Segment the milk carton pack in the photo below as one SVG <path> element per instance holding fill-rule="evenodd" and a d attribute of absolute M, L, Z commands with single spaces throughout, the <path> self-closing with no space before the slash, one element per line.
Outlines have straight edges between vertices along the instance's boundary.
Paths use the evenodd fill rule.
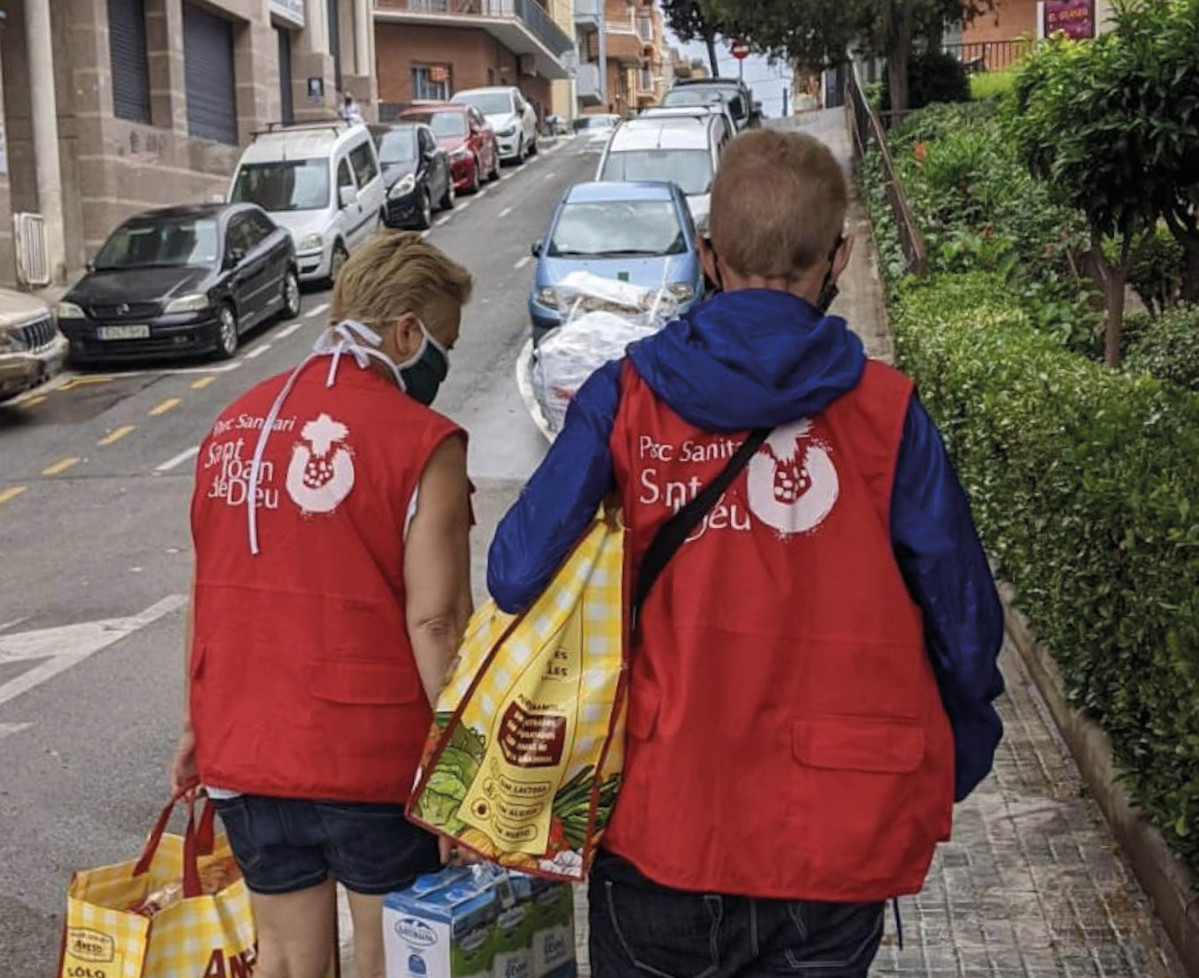
<path fill-rule="evenodd" d="M 389 895 L 384 901 L 384 929 L 387 978 L 493 978 L 498 901 L 493 879 L 489 875 L 462 869 L 450 869 L 420 879 L 408 890 Z"/>
<path fill-rule="evenodd" d="M 495 879 L 494 889 L 497 899 L 494 948 L 493 978 L 532 978 L 533 929 L 532 908 L 533 883 L 529 877 L 519 874 L 502 874 Z"/>
<path fill-rule="evenodd" d="M 574 912 L 572 886 L 535 879 L 532 883 L 533 952 L 532 957 L 532 978 L 574 978 L 577 974 L 574 934 Z"/>

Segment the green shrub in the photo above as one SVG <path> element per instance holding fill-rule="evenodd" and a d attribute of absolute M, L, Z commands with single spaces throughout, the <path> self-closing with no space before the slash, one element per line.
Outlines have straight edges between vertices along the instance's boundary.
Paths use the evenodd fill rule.
<path fill-rule="evenodd" d="M 961 62 L 952 56 L 941 52 L 934 51 L 921 54 L 913 54 L 908 65 L 909 109 L 917 109 L 935 103 L 967 102 L 971 96 L 968 76 Z M 889 75 L 884 72 L 881 102 L 884 107 L 890 107 L 890 94 Z"/>
<path fill-rule="evenodd" d="M 1183 247 L 1169 231 L 1159 226 L 1152 237 L 1142 246 L 1129 272 L 1129 284 L 1152 313 L 1158 315 L 1179 303 L 1183 284 L 1185 253 Z"/>
<path fill-rule="evenodd" d="M 1126 339 L 1128 352 L 1127 369 L 1134 371 L 1143 371 L 1161 379 L 1173 382 L 1194 392 L 1199 392 L 1199 308 L 1171 310 L 1146 325 L 1130 340 Z"/>
<path fill-rule="evenodd" d="M 996 276 L 975 274 L 910 281 L 899 291 L 894 326 L 901 365 L 918 380 L 922 397 L 945 436 L 989 551 L 1001 562 L 1001 575 L 1016 586 L 1018 603 L 1061 666 L 1071 703 L 1090 712 L 1106 728 L 1130 793 L 1190 865 L 1199 871 L 1199 464 L 1199 397 L 1143 374 L 1117 373 L 1066 351 L 1034 327 L 1027 312 Z"/>
<path fill-rule="evenodd" d="M 1018 72 L 1014 70 L 978 73 L 970 76 L 969 82 L 971 98 L 975 100 L 991 100 L 998 99 L 1012 89 Z"/>

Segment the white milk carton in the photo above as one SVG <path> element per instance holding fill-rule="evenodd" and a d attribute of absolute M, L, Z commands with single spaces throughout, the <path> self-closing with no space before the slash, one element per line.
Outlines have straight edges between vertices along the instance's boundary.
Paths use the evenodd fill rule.
<path fill-rule="evenodd" d="M 535 879 L 532 886 L 533 945 L 532 978 L 574 978 L 577 974 L 574 922 L 573 892 L 571 885 Z"/>
<path fill-rule="evenodd" d="M 384 902 L 385 961 L 387 978 L 492 978 L 495 955 L 496 922 L 498 902 L 492 879 L 488 875 L 460 869 L 451 869 L 418 880 L 409 890 L 389 895 Z"/>
<path fill-rule="evenodd" d="M 495 879 L 493 889 L 496 896 L 493 978 L 532 978 L 533 923 L 532 916 L 532 880 L 523 874 L 499 874 Z"/>

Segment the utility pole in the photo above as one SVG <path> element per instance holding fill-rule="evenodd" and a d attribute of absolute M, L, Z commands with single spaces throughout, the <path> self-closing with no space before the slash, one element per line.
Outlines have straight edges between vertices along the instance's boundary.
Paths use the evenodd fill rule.
<path fill-rule="evenodd" d="M 789 117 L 789 89 L 784 86 L 783 93 L 783 113 L 782 111 L 783 118 Z"/>
<path fill-rule="evenodd" d="M 56 99 L 54 61 L 52 43 L 50 0 L 33 0 L 25 5 L 26 32 L 30 77 L 40 82 L 30 87 L 31 117 L 35 158 L 35 172 L 39 206 L 44 223 L 48 270 L 53 283 L 65 281 L 66 269 L 66 256 Z"/>

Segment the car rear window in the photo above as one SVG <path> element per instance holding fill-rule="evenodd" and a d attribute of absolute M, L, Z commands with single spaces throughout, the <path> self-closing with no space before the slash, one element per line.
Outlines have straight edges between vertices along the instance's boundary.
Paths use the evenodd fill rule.
<path fill-rule="evenodd" d="M 457 104 L 468 104 L 477 108 L 485 115 L 495 115 L 510 114 L 514 112 L 512 96 L 508 93 L 504 92 L 492 93 L 461 94 L 454 97 L 453 101 Z"/>
<path fill-rule="evenodd" d="M 441 137 L 451 137 L 462 136 L 466 134 L 466 118 L 463 112 L 430 112 L 432 113 L 405 114 L 404 118 L 424 123 L 430 126 L 436 136 Z"/>
<path fill-rule="evenodd" d="M 675 204 L 671 201 L 631 201 L 577 202 L 564 205 L 552 233 L 547 252 L 550 257 L 651 257 L 686 253 L 687 243 Z"/>
<path fill-rule="evenodd" d="M 328 159 L 313 159 L 242 164 L 238 172 L 231 197 L 234 202 L 248 202 L 256 204 L 269 212 L 321 209 L 329 205 L 330 196 Z"/>
<path fill-rule="evenodd" d="M 663 181 L 676 183 L 686 195 L 701 195 L 710 192 L 713 176 L 712 155 L 706 150 L 647 149 L 609 152 L 599 179 L 606 181 L 622 182 L 641 181 Z"/>

